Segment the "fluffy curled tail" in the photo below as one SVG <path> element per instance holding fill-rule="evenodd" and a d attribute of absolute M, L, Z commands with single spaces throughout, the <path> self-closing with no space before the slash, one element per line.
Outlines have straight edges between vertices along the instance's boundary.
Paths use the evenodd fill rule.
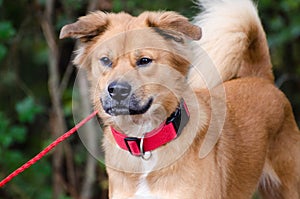
<path fill-rule="evenodd" d="M 203 36 L 197 44 L 206 52 L 219 73 L 220 78 L 215 78 L 213 74 L 210 80 L 206 80 L 209 85 L 213 86 L 228 80 L 239 77 L 254 76 L 261 77 L 273 81 L 272 65 L 270 59 L 269 50 L 265 34 L 255 6 L 251 0 L 199 0 L 199 5 L 202 11 L 201 13 L 194 18 L 194 24 L 200 26 L 202 29 Z M 198 63 L 192 62 L 200 71 L 205 70 L 206 64 L 198 57 Z M 199 83 L 197 87 L 202 87 L 203 82 Z M 203 76 L 210 76 L 209 72 Z M 196 86 L 198 82 L 193 82 Z M 196 79 L 192 77 L 192 81 Z"/>

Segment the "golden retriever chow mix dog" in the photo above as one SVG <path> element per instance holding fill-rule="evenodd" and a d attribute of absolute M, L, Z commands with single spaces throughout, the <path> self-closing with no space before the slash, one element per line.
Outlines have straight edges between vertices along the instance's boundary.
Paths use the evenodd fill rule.
<path fill-rule="evenodd" d="M 175 12 L 145 12 L 136 17 L 123 13 L 116 14 L 97 11 L 80 18 L 77 22 L 65 26 L 61 31 L 60 38 L 72 37 L 80 40 L 81 45 L 76 53 L 75 64 L 87 71 L 91 86 L 91 98 L 105 126 L 103 145 L 105 152 L 105 159 L 109 181 L 109 197 L 115 199 L 155 199 L 250 199 L 257 188 L 264 199 L 300 199 L 300 134 L 292 112 L 291 105 L 282 92 L 274 86 L 272 70 L 266 38 L 255 7 L 250 0 L 204 0 L 198 3 L 203 11 L 190 23 L 188 19 Z"/>

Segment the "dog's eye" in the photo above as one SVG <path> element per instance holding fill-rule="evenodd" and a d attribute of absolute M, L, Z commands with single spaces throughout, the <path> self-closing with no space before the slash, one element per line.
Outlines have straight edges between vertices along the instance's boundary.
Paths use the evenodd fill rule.
<path fill-rule="evenodd" d="M 145 57 L 143 57 L 139 59 L 136 63 L 136 65 L 140 67 L 145 66 L 151 63 L 152 61 L 152 59 Z"/>
<path fill-rule="evenodd" d="M 107 57 L 104 57 L 100 58 L 100 61 L 103 66 L 110 67 L 112 66 L 112 61 Z"/>

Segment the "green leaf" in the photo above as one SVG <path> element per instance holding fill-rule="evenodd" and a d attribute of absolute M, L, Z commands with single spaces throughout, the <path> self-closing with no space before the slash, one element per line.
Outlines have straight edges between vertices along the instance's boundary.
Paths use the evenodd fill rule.
<path fill-rule="evenodd" d="M 18 113 L 19 120 L 22 122 L 33 122 L 35 118 L 35 116 L 43 111 L 42 107 L 36 104 L 33 99 L 32 97 L 28 97 L 26 98 L 18 103 L 17 102 L 16 109 L 16 110 Z"/>
<path fill-rule="evenodd" d="M 19 142 L 21 143 L 25 141 L 26 137 L 26 129 L 25 127 L 17 126 L 13 126 L 10 128 L 6 128 L 6 132 L 0 135 L 0 145 L 4 147 L 4 148 L 8 148 L 9 146 L 15 142 Z"/>
<path fill-rule="evenodd" d="M 6 40 L 10 38 L 15 35 L 15 30 L 12 25 L 11 22 L 5 21 L 1 22 L 0 23 L 0 40 Z"/>
<path fill-rule="evenodd" d="M 4 45 L 0 44 L 0 61 L 4 58 L 7 52 L 7 49 Z"/>
<path fill-rule="evenodd" d="M 8 128 L 8 127 L 10 124 L 10 122 L 8 118 L 6 118 L 4 114 L 2 113 L 4 112 L 0 112 L 0 135 L 4 133 L 5 133 L 5 132 Z"/>
<path fill-rule="evenodd" d="M 14 169 L 19 167 L 20 165 L 20 164 L 24 163 L 25 160 L 23 155 L 21 151 L 13 150 L 7 150 L 6 153 L 3 154 L 1 163 L 7 167 L 8 171 L 7 171 L 8 173 L 13 171 Z"/>
<path fill-rule="evenodd" d="M 9 146 L 15 142 L 23 143 L 25 141 L 26 137 L 27 130 L 26 127 L 18 125 L 12 125 L 9 120 L 1 111 L 0 113 L 0 146 L 4 147 L 2 148 L 4 149 L 9 147 L 11 147 Z"/>
<path fill-rule="evenodd" d="M 3 148 L 7 148 L 11 145 L 13 141 L 13 137 L 12 137 L 8 135 L 1 135 L 0 140 L 0 142 L 3 147 Z"/>
<path fill-rule="evenodd" d="M 282 17 L 280 16 L 278 16 L 274 18 L 270 21 L 270 24 L 272 28 L 272 30 L 277 31 L 278 31 L 282 30 L 285 25 Z"/>
<path fill-rule="evenodd" d="M 27 131 L 26 127 L 22 126 L 13 126 L 12 128 L 11 126 L 10 132 L 13 137 L 15 142 L 23 143 L 26 139 L 26 135 Z"/>
<path fill-rule="evenodd" d="M 0 113 L 0 146 L 4 147 L 2 148 L 7 148 L 12 142 L 13 138 L 10 135 L 9 130 L 10 122 L 1 111 Z"/>

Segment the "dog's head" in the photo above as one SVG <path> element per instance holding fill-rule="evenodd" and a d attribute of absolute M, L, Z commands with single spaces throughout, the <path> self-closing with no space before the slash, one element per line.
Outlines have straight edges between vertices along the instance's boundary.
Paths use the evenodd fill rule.
<path fill-rule="evenodd" d="M 125 133 L 137 136 L 145 132 L 153 130 L 173 112 L 177 107 L 182 95 L 187 89 L 186 77 L 190 66 L 188 44 L 190 40 L 198 40 L 201 36 L 201 29 L 193 25 L 184 17 L 174 12 L 145 12 L 136 17 L 124 13 L 114 14 L 109 14 L 101 12 L 95 12 L 83 17 L 82 17 L 75 23 L 64 26 L 61 31 L 60 38 L 73 37 L 81 40 L 81 46 L 74 61 L 76 65 L 87 69 L 89 78 L 92 86 L 91 95 L 96 109 L 100 110 L 100 116 L 107 125 L 111 125 Z"/>

